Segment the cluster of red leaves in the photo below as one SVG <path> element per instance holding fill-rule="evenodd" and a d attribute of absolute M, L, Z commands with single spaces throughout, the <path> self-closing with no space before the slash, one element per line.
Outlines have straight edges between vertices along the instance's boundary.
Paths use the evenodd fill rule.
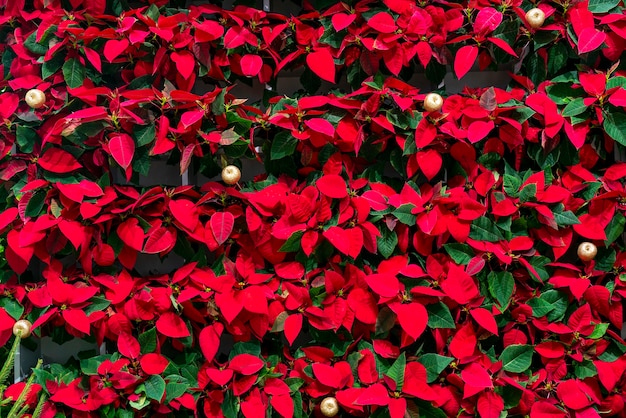
<path fill-rule="evenodd" d="M 541 29 L 531 29 L 524 16 L 530 2 L 419 2 L 400 0 L 338 5 L 289 17 L 245 7 L 194 6 L 184 13 L 157 1 L 122 12 L 120 2 L 72 0 L 70 12 L 61 0 L 0 1 L 2 44 L 0 177 L 3 181 L 0 229 L 6 262 L 0 281 L 0 345 L 8 342 L 16 319 L 32 319 L 36 335 L 91 337 L 115 352 L 38 372 L 37 381 L 48 397 L 43 415 L 120 416 L 116 411 L 210 417 L 320 416 L 319 402 L 326 396 L 335 396 L 345 415 L 369 417 L 448 416 L 498 418 L 503 413 L 547 417 L 623 416 L 626 387 L 626 344 L 618 333 L 623 323 L 622 300 L 626 295 L 626 258 L 623 245 L 626 164 L 615 162 L 611 154 L 626 147 L 626 76 L 616 61 L 626 49 L 621 1 L 538 4 L 549 19 Z M 213 176 L 224 159 L 254 158 L 264 163 L 268 172 L 234 188 L 215 181 L 198 186 L 140 188 L 135 182 L 163 155 L 177 162 L 181 174 L 201 164 Z M 275 83 L 280 71 L 303 66 L 316 77 L 334 83 L 343 72 L 355 89 L 347 93 L 271 98 L 264 110 L 233 95 L 229 82 L 256 77 L 263 83 Z M 449 64 L 460 79 L 477 63 L 481 69 L 516 61 L 511 88 L 468 88 L 447 97 L 440 111 L 423 111 L 424 93 L 411 84 L 412 69 L 423 69 L 439 84 L 437 72 Z M 138 273 L 144 257 L 178 258 L 175 271 L 158 275 Z M 45 106 L 31 110 L 21 98 L 33 86 L 46 92 Z M 583 262 L 575 257 L 578 242 L 593 241 L 599 249 L 595 260 Z M 214 84 L 206 94 L 191 93 L 198 79 Z M 24 385 L 9 387 L 4 396 L 17 397 Z M 130 184 L 119 185 L 118 168 Z"/>

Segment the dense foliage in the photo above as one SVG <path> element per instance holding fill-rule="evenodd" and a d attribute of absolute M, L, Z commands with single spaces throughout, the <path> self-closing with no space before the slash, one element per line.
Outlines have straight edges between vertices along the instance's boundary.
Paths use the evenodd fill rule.
<path fill-rule="evenodd" d="M 77 0 L 0 0 L 0 180 L 0 238 L 4 254 L 0 266 L 0 345 L 11 346 L 13 324 L 21 318 L 32 321 L 34 334 L 24 345 L 47 335 L 60 342 L 75 337 L 106 345 L 109 354 L 81 353 L 81 360 L 35 369 L 34 382 L 24 402 L 41 417 L 221 416 L 255 418 L 321 416 L 320 403 L 328 395 L 337 399 L 342 417 L 573 417 L 626 416 L 626 344 L 620 336 L 626 292 L 626 255 L 624 247 L 626 163 L 618 161 L 626 146 L 626 70 L 620 62 L 626 47 L 626 7 L 621 0 L 483 1 L 456 2 L 399 0 L 344 2 L 316 0 L 303 4 L 302 13 L 290 17 L 241 5 L 228 10 L 207 3 L 183 9 L 175 1 Z M 460 94 L 447 94 L 441 82 L 449 70 L 463 82 L 473 68 L 511 71 L 510 87 L 465 88 Z M 142 187 L 152 167 L 165 161 L 208 181 L 190 185 Z M 248 160 L 262 164 L 265 173 L 229 186 L 218 177 L 223 167 Z M 267 83 L 264 100 L 253 104 L 233 94 L 232 85 Z M 143 274 L 136 267 L 150 255 L 166 258 L 179 266 L 171 272 Z M 414 86 L 424 76 L 445 99 L 441 110 L 424 110 L 425 91 Z M 275 94 L 283 74 L 301 74 L 302 89 L 294 98 Z M 585 240 L 598 246 L 595 259 L 579 259 L 576 248 Z M 546 14 L 544 25 L 530 25 L 525 13 L 536 6 Z M 16 399 L 26 384 L 21 382 L 2 391 L 5 399 Z M 45 93 L 44 104 L 25 100 L 31 88 Z M 1 403 L 0 415 L 11 409 L 10 401 Z"/>

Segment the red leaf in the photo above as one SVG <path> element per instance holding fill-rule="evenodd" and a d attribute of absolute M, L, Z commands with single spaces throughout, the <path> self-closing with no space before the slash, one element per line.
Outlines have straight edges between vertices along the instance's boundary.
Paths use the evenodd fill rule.
<path fill-rule="evenodd" d="M 321 384 L 337 389 L 341 387 L 341 373 L 332 366 L 320 363 L 313 363 L 312 368 L 314 375 Z"/>
<path fill-rule="evenodd" d="M 185 147 L 182 153 L 182 155 L 180 161 L 180 175 L 182 176 L 188 169 L 192 159 L 192 157 L 197 146 L 197 144 L 193 143 L 195 144 L 190 144 Z"/>
<path fill-rule="evenodd" d="M 100 55 L 94 50 L 90 48 L 86 47 L 82 47 L 87 59 L 93 66 L 98 72 L 102 73 L 102 68 Z"/>
<path fill-rule="evenodd" d="M 300 333 L 302 328 L 303 316 L 299 313 L 297 314 L 289 315 L 286 319 L 284 323 L 284 330 L 285 336 L 290 345 L 293 345 L 293 343 Z"/>
<path fill-rule="evenodd" d="M 104 47 L 104 51 L 103 52 L 106 59 L 110 62 L 112 62 L 129 47 L 129 43 L 128 39 L 124 38 L 120 40 L 111 40 L 107 41 Z"/>
<path fill-rule="evenodd" d="M 210 221 L 211 230 L 215 239 L 220 245 L 224 243 L 229 237 L 233 230 L 234 224 L 234 216 L 229 212 L 217 212 L 211 216 Z"/>
<path fill-rule="evenodd" d="M 329 197 L 334 198 L 345 198 L 348 194 L 345 181 L 340 175 L 334 174 L 327 174 L 318 179 L 315 184 L 321 193 Z"/>
<path fill-rule="evenodd" d="M 491 7 L 483 7 L 479 12 L 476 17 L 473 27 L 476 34 L 484 36 L 489 33 L 493 32 L 500 24 L 503 18 L 502 13 Z"/>
<path fill-rule="evenodd" d="M 249 77 L 253 77 L 259 74 L 262 66 L 263 65 L 263 61 L 261 57 L 257 55 L 253 54 L 246 54 L 241 58 L 240 63 L 241 69 L 243 75 Z"/>
<path fill-rule="evenodd" d="M 0 214 L 0 231 L 1 231 L 15 220 L 18 214 L 18 209 L 15 207 L 9 207 L 1 213 Z"/>
<path fill-rule="evenodd" d="M 166 369 L 170 362 L 163 356 L 159 354 L 155 353 L 148 353 L 141 357 L 140 362 L 141 367 L 144 372 L 149 375 L 157 375 L 162 373 Z"/>
<path fill-rule="evenodd" d="M 175 338 L 184 338 L 190 335 L 189 331 L 185 323 L 182 318 L 178 315 L 172 312 L 165 312 L 157 319 L 156 324 L 157 331 L 163 335 L 168 337 Z"/>
<path fill-rule="evenodd" d="M 45 170 L 55 173 L 68 173 L 83 167 L 72 154 L 59 148 L 52 147 L 45 151 L 44 155 L 37 159 L 37 163 Z"/>
<path fill-rule="evenodd" d="M 474 121 L 469 125 L 468 130 L 468 139 L 471 143 L 475 143 L 483 139 L 493 130 L 495 126 L 493 121 L 487 121 L 489 122 L 481 121 Z"/>
<path fill-rule="evenodd" d="M 375 324 L 378 313 L 377 305 L 373 295 L 368 291 L 361 288 L 356 288 L 349 293 L 348 298 L 348 302 L 350 307 L 353 311 L 356 318 L 360 321 L 366 324 Z"/>
<path fill-rule="evenodd" d="M 350 253 L 350 240 L 347 233 L 344 229 L 334 226 L 323 232 L 323 236 L 336 248 L 344 254 L 347 255 Z"/>
<path fill-rule="evenodd" d="M 193 55 L 190 51 L 185 50 L 179 51 L 172 52 L 171 57 L 172 61 L 176 62 L 176 67 L 179 72 L 183 77 L 185 79 L 189 79 L 193 73 L 195 68 L 195 59 Z"/>
<path fill-rule="evenodd" d="M 578 38 L 578 53 L 581 54 L 593 51 L 602 45 L 606 38 L 606 34 L 603 32 L 598 30 L 593 27 L 588 27 L 582 30 Z"/>
<path fill-rule="evenodd" d="M 165 252 L 172 249 L 175 243 L 176 239 L 175 237 L 169 229 L 164 227 L 160 227 L 148 232 L 148 238 L 145 244 L 142 252 L 149 254 L 156 254 L 160 253 Z"/>
<path fill-rule="evenodd" d="M 83 310 L 70 308 L 61 311 L 62 315 L 66 322 L 74 328 L 86 334 L 90 335 L 90 326 L 91 322 Z"/>
<path fill-rule="evenodd" d="M 550 403 L 546 401 L 539 401 L 532 404 L 530 415 L 534 418 L 564 418 L 569 415 L 562 410 Z"/>
<path fill-rule="evenodd" d="M 497 324 L 493 316 L 490 311 L 484 308 L 475 308 L 470 311 L 471 315 L 478 324 L 488 331 L 495 335 L 499 335 L 498 328 Z"/>
<path fill-rule="evenodd" d="M 185 199 L 180 199 L 176 200 L 172 199 L 169 203 L 169 209 L 173 216 L 176 221 L 180 223 L 184 227 L 191 231 L 195 230 L 196 227 L 199 221 L 197 210 L 195 204 L 189 200 Z"/>
<path fill-rule="evenodd" d="M 370 288 L 378 295 L 384 297 L 393 297 L 399 294 L 401 288 L 399 280 L 395 276 L 391 274 L 370 274 L 365 276 L 365 280 Z"/>
<path fill-rule="evenodd" d="M 408 304 L 397 304 L 390 306 L 397 316 L 398 321 L 402 329 L 415 340 L 419 338 L 426 328 L 428 321 L 428 313 L 426 309 L 422 304 L 415 302 Z"/>
<path fill-rule="evenodd" d="M 479 388 L 489 388 L 493 386 L 492 382 L 491 377 L 487 371 L 484 367 L 477 363 L 470 363 L 465 367 L 461 373 L 461 377 L 468 385 L 473 386 Z"/>
<path fill-rule="evenodd" d="M 125 170 L 130 166 L 135 152 L 135 143 L 130 135 L 123 133 L 111 138 L 108 143 L 109 151 L 116 162 Z"/>
<path fill-rule="evenodd" d="M 312 118 L 305 121 L 305 125 L 314 131 L 332 137 L 334 136 L 335 130 L 334 126 L 327 120 L 322 118 Z"/>
<path fill-rule="evenodd" d="M 253 355 L 245 353 L 236 355 L 230 362 L 229 368 L 238 373 L 245 375 L 252 375 L 256 373 L 264 367 L 265 363 L 264 361 Z"/>
<path fill-rule="evenodd" d="M 131 334 L 127 332 L 122 332 L 118 337 L 117 342 L 117 346 L 118 350 L 123 356 L 131 358 L 135 358 L 139 357 L 140 353 L 140 346 L 138 341 Z"/>
<path fill-rule="evenodd" d="M 75 249 L 78 249 L 85 239 L 85 233 L 83 225 L 79 222 L 74 221 L 70 221 L 63 219 L 58 224 L 59 228 L 65 237 L 69 239 Z"/>
<path fill-rule="evenodd" d="M 398 28 L 393 18 L 389 13 L 385 12 L 380 12 L 370 18 L 367 23 L 370 27 L 381 33 L 391 33 L 395 32 Z"/>
<path fill-rule="evenodd" d="M 557 394 L 561 401 L 568 407 L 577 410 L 582 409 L 591 405 L 591 401 L 581 386 L 581 382 L 577 380 L 564 380 L 557 387 Z"/>
<path fill-rule="evenodd" d="M 336 32 L 338 32 L 346 28 L 356 19 L 357 15 L 353 13 L 351 14 L 339 13 L 335 13 L 337 14 L 333 14 L 331 21 L 334 28 Z"/>
<path fill-rule="evenodd" d="M 208 363 L 212 362 L 219 349 L 221 336 L 225 326 L 218 322 L 202 329 L 198 337 L 201 350 Z"/>
<path fill-rule="evenodd" d="M 477 342 L 475 333 L 471 323 L 467 323 L 460 328 L 453 337 L 449 345 L 450 353 L 454 356 L 459 359 L 470 356 L 474 353 Z"/>
<path fill-rule="evenodd" d="M 467 74 L 474 64 L 478 55 L 479 51 L 477 46 L 473 45 L 467 45 L 460 48 L 455 56 L 454 66 L 454 70 L 456 75 L 458 79 L 460 79 Z"/>
<path fill-rule="evenodd" d="M 474 279 L 464 271 L 462 267 L 455 265 L 451 265 L 446 278 L 441 284 L 441 289 L 453 300 L 460 304 L 465 304 L 480 295 Z"/>
<path fill-rule="evenodd" d="M 583 237 L 594 240 L 606 240 L 606 235 L 603 227 L 595 218 L 588 214 L 584 214 L 579 217 L 580 224 L 573 225 L 574 231 Z"/>
<path fill-rule="evenodd" d="M 181 115 L 181 122 L 184 127 L 187 128 L 200 121 L 204 118 L 205 114 L 205 110 L 199 109 L 201 110 L 192 110 L 185 112 Z M 174 143 L 175 142 L 168 140 L 167 144 L 172 144 L 172 148 Z"/>
<path fill-rule="evenodd" d="M 138 251 L 142 250 L 144 238 L 144 232 L 142 228 L 138 225 L 138 220 L 135 218 L 129 218 L 119 225 L 117 230 L 117 234 L 124 243 L 130 247 Z"/>
<path fill-rule="evenodd" d="M 354 403 L 357 405 L 375 405 L 384 406 L 388 405 L 389 401 L 389 395 L 387 390 L 381 383 L 376 383 L 363 390 L 363 391 Z"/>
<path fill-rule="evenodd" d="M 564 345 L 559 342 L 555 341 L 547 341 L 537 345 L 535 349 L 540 356 L 545 358 L 552 359 L 556 359 L 561 358 L 565 353 Z"/>
<path fill-rule="evenodd" d="M 442 158 L 439 152 L 433 149 L 429 149 L 425 151 L 418 151 L 416 155 L 417 161 L 421 170 L 424 174 L 428 180 L 432 180 L 439 172 L 441 170 L 442 162 Z"/>
<path fill-rule="evenodd" d="M 335 81 L 335 66 L 334 59 L 329 49 L 323 48 L 311 53 L 306 56 L 306 62 L 308 67 L 317 75 L 322 79 L 334 83 Z"/>
<path fill-rule="evenodd" d="M 430 43 L 425 41 L 421 41 L 417 43 L 416 48 L 417 57 L 424 68 L 428 65 L 432 57 L 433 53 Z"/>
<path fill-rule="evenodd" d="M 519 57 L 516 53 L 508 43 L 502 39 L 493 37 L 489 37 L 488 40 L 494 44 L 502 49 L 510 55 L 515 57 Z"/>
<path fill-rule="evenodd" d="M 294 402 L 289 394 L 274 394 L 270 399 L 270 403 L 275 410 L 284 418 L 292 418 L 294 414 Z M 266 380 L 266 384 L 264 390 L 267 394 L 268 388 L 268 383 Z M 272 379 L 278 381 L 280 380 L 274 379 Z"/>
<path fill-rule="evenodd" d="M 504 409 L 504 401 L 501 396 L 494 392 L 490 391 L 485 391 L 487 392 L 482 393 L 478 399 L 477 407 L 480 418 L 499 418 L 501 415 L 501 413 Z"/>

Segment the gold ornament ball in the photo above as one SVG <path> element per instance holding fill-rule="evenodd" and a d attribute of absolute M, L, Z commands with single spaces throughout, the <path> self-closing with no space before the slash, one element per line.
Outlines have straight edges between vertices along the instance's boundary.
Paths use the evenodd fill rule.
<path fill-rule="evenodd" d="M 320 405 L 320 409 L 323 415 L 327 417 L 333 417 L 337 415 L 339 411 L 338 403 L 335 397 L 327 397 L 322 400 Z"/>
<path fill-rule="evenodd" d="M 23 339 L 28 337 L 31 335 L 31 331 L 32 325 L 30 321 L 23 319 L 17 321 L 16 322 L 13 326 L 12 330 L 14 335 L 19 337 Z"/>
<path fill-rule="evenodd" d="M 442 108 L 444 100 L 443 100 L 442 96 L 436 93 L 428 93 L 425 98 L 423 105 L 426 111 L 431 112 L 438 111 Z"/>
<path fill-rule="evenodd" d="M 537 8 L 533 8 L 528 11 L 525 16 L 528 23 L 531 28 L 536 29 L 540 28 L 543 24 L 545 20 L 545 13 L 541 9 Z"/>
<path fill-rule="evenodd" d="M 42 90 L 38 89 L 31 89 L 26 93 L 25 98 L 26 103 L 32 108 L 35 109 L 41 108 L 45 104 L 46 98 L 45 94 Z"/>
<path fill-rule="evenodd" d="M 596 257 L 597 253 L 597 246 L 590 242 L 582 242 L 578 247 L 577 254 L 579 258 L 583 261 L 590 261 Z"/>
<path fill-rule="evenodd" d="M 229 165 L 224 167 L 221 174 L 223 182 L 227 184 L 232 185 L 237 184 L 241 177 L 241 171 L 237 166 L 233 165 Z"/>

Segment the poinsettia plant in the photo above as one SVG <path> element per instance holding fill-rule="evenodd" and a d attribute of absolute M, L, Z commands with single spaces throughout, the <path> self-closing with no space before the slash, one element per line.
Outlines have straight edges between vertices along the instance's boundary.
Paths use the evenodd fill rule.
<path fill-rule="evenodd" d="M 18 398 L 20 413 L 36 416 L 131 416 L 266 417 L 342 416 L 375 417 L 625 416 L 626 344 L 621 334 L 626 286 L 625 218 L 626 74 L 621 59 L 626 47 L 622 0 L 457 2 L 394 0 L 379 2 L 302 2 L 300 11 L 289 15 L 237 3 L 229 9 L 215 3 L 186 6 L 175 0 L 20 0 L 0 2 L 0 139 L 0 345 L 34 344 L 43 337 L 62 343 L 75 337 L 105 349 L 34 369 L 27 382 L 16 382 L 1 393 L 0 413 L 9 413 Z M 467 83 L 480 70 L 507 71 L 509 86 L 474 86 L 452 91 L 443 82 L 448 76 Z M 167 161 L 184 179 L 156 186 L 150 178 Z M 33 337 L 23 342 L 13 335 L 13 326 L 25 318 L 33 324 Z M 264 89 L 258 104 L 238 95 L 243 84 Z M 302 89 L 294 93 L 282 91 L 282 77 L 300 76 Z M 0 355 L 9 365 L 12 354 L 6 347 Z M 218 177 L 227 164 L 232 178 Z M 434 87 L 425 91 L 424 78 Z"/>

